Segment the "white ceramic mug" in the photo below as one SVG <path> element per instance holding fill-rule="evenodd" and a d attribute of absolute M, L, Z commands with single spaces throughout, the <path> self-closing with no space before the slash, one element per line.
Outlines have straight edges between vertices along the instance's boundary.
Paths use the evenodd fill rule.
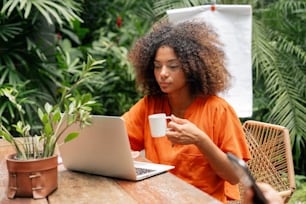
<path fill-rule="evenodd" d="M 158 114 L 149 115 L 148 117 L 149 119 L 150 129 L 152 137 L 161 137 L 166 135 L 167 125 L 167 119 L 171 119 L 171 116 L 166 116 L 166 114 L 164 113 L 160 113 Z"/>

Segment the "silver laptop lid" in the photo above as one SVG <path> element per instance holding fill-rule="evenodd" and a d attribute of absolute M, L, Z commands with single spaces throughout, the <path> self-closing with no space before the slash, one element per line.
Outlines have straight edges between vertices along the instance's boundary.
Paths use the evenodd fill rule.
<path fill-rule="evenodd" d="M 124 121 L 120 116 L 110 116 L 92 115 L 92 125 L 86 127 L 82 129 L 76 124 L 70 127 L 64 132 L 68 133 L 76 131 L 79 132 L 79 136 L 76 138 L 66 143 L 63 143 L 64 137 L 58 142 L 60 154 L 64 165 L 67 169 L 100 175 L 131 180 L 141 180 L 167 171 L 174 168 L 174 166 L 158 164 L 154 164 L 149 162 L 134 162 L 131 153 L 130 145 Z M 154 170 L 141 175 L 136 175 L 135 165 L 138 168 Z"/>
<path fill-rule="evenodd" d="M 76 124 L 70 127 L 66 132 L 79 131 L 79 136 L 71 141 L 61 144 L 64 138 L 59 142 L 59 148 L 63 163 L 66 168 L 72 170 L 107 176 L 136 180 L 136 175 L 135 171 L 129 143 L 125 126 L 124 121 L 121 117 L 115 116 L 102 116 L 94 115 L 92 118 L 92 125 L 86 127 L 82 129 Z"/>

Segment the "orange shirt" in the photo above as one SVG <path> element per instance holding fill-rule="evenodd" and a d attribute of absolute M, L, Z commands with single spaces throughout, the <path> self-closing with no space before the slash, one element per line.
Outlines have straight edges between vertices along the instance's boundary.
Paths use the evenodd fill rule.
<path fill-rule="evenodd" d="M 168 102 L 167 97 L 146 96 L 139 101 L 127 112 L 122 116 L 125 120 L 132 150 L 139 151 L 145 149 L 146 158 L 153 162 L 172 165 L 176 167 L 171 172 L 180 178 L 193 185 L 223 202 L 226 202 L 227 199 L 239 199 L 239 193 L 237 185 L 233 186 L 226 182 L 215 173 L 204 156 L 195 145 L 172 145 L 166 137 L 156 138 L 151 137 L 148 116 L 155 113 L 165 113 L 170 116 L 170 108 Z M 189 120 L 206 133 L 217 146 L 224 152 L 230 152 L 245 160 L 249 160 L 250 156 L 240 121 L 232 107 L 224 100 L 217 96 L 210 96 L 208 97 L 197 97 L 191 105 L 186 110 L 184 118 Z"/>

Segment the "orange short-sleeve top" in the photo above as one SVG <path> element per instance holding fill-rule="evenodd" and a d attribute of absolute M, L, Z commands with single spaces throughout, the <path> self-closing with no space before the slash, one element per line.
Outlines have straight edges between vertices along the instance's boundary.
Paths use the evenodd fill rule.
<path fill-rule="evenodd" d="M 225 203 L 229 199 L 239 199 L 239 194 L 238 187 L 231 185 L 218 176 L 212 169 L 205 157 L 195 145 L 172 145 L 166 137 L 157 138 L 153 138 L 150 133 L 150 129 L 148 119 L 148 115 L 156 113 L 165 113 L 170 116 L 171 112 L 166 96 L 146 96 L 139 101 L 127 112 L 122 116 L 125 120 L 130 142 L 132 149 L 139 151 L 145 149 L 146 158 L 155 163 L 168 164 L 176 167 L 171 172 L 180 178 L 193 185 L 216 198 Z M 224 152 L 230 152 L 247 161 L 250 157 L 246 141 L 240 121 L 232 107 L 223 99 L 217 96 L 209 96 L 207 97 L 197 97 L 194 101 L 188 108 L 185 113 L 184 118 L 189 120 L 206 133 L 217 146 Z"/>

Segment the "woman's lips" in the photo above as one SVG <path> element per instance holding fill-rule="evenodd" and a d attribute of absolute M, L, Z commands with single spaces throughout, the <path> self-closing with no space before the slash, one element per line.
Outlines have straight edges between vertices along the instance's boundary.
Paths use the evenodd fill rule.
<path fill-rule="evenodd" d="M 165 82 L 161 82 L 159 83 L 160 87 L 168 87 L 170 84 L 171 83 Z"/>

